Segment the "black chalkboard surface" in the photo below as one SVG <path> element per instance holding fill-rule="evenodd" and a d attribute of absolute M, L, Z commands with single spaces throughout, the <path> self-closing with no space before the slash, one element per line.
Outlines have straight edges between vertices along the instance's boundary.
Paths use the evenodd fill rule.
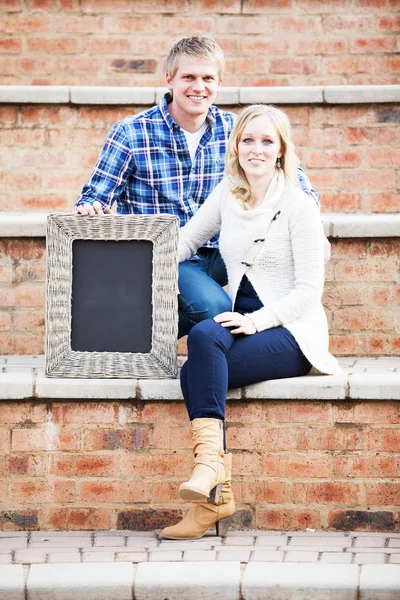
<path fill-rule="evenodd" d="M 122 241 L 88 240 L 75 240 L 72 245 L 72 296 L 71 349 L 75 351 L 102 352 L 149 352 L 151 348 L 152 320 L 152 273 L 153 245 L 151 241 L 137 240 Z"/>

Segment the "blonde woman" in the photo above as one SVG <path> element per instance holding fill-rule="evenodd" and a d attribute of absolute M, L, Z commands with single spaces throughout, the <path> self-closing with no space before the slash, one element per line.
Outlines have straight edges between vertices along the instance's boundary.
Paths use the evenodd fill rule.
<path fill-rule="evenodd" d="M 188 340 L 188 359 L 181 371 L 181 385 L 191 423 L 193 436 L 194 468 L 191 480 L 182 484 L 179 492 L 182 499 L 194 502 L 181 522 L 162 531 L 162 536 L 174 539 L 191 539 L 201 537 L 211 525 L 217 524 L 217 534 L 224 534 L 235 507 L 231 487 L 231 455 L 225 453 L 223 428 L 227 390 L 265 380 L 306 375 L 313 366 L 322 373 L 333 374 L 341 372 L 337 360 L 328 352 L 328 326 L 321 300 L 324 282 L 324 236 L 318 207 L 298 186 L 297 168 L 299 162 L 294 152 L 289 120 L 284 112 L 272 106 L 254 105 L 245 109 L 236 122 L 229 141 L 226 157 L 226 175 L 188 224 L 181 229 L 179 261 L 187 260 L 211 237 L 220 231 L 220 250 L 227 269 L 232 310 L 197 324 L 190 332 Z"/>

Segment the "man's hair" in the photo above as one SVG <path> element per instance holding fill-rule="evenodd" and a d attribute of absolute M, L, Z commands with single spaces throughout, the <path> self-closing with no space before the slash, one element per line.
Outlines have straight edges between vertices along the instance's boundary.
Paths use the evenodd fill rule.
<path fill-rule="evenodd" d="M 223 52 L 213 38 L 199 35 L 193 35 L 193 36 L 181 39 L 173 45 L 168 54 L 165 63 L 165 71 L 173 78 L 178 68 L 178 61 L 181 56 L 200 58 L 204 58 L 208 59 L 214 63 L 217 69 L 220 79 L 221 79 L 224 71 L 225 63 Z"/>
<path fill-rule="evenodd" d="M 270 105 L 263 105 L 262 104 L 249 106 L 243 110 L 236 122 L 229 139 L 225 160 L 226 175 L 228 176 L 233 187 L 232 192 L 237 199 L 245 203 L 251 199 L 252 195 L 250 186 L 245 173 L 239 163 L 238 154 L 238 145 L 244 129 L 253 118 L 261 116 L 267 116 L 276 127 L 280 140 L 282 156 L 280 157 L 281 169 L 286 180 L 298 186 L 297 168 L 300 162 L 295 152 L 295 148 L 292 139 L 290 122 L 286 114 L 282 110 Z"/>

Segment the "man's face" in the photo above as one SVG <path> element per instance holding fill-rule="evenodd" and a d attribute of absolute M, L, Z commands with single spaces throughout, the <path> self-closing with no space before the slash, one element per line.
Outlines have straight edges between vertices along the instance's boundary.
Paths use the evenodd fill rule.
<path fill-rule="evenodd" d="M 212 61 L 204 58 L 187 57 L 183 56 L 179 59 L 177 71 L 172 78 L 167 72 L 166 76 L 167 86 L 173 97 L 172 106 L 174 117 L 179 121 L 179 117 L 187 118 L 191 116 L 198 117 L 202 115 L 206 118 L 209 108 L 215 99 L 222 82 L 219 76 L 216 66 Z"/>

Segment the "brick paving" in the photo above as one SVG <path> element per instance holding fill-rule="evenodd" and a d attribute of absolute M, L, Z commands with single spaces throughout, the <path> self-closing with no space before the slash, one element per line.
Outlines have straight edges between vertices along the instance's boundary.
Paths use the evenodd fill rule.
<path fill-rule="evenodd" d="M 213 535 L 206 535 L 199 540 L 189 541 L 173 541 L 161 540 L 156 533 L 127 531 L 119 532 L 0 532 L 0 564 L 74 563 L 103 562 L 130 562 L 134 563 L 151 562 L 211 561 L 266 562 L 335 563 L 363 565 L 368 564 L 400 564 L 400 534 L 392 533 L 369 533 L 351 532 L 344 534 L 308 531 L 301 532 L 253 531 L 237 532 L 229 532 L 225 538 L 219 538 Z"/>

